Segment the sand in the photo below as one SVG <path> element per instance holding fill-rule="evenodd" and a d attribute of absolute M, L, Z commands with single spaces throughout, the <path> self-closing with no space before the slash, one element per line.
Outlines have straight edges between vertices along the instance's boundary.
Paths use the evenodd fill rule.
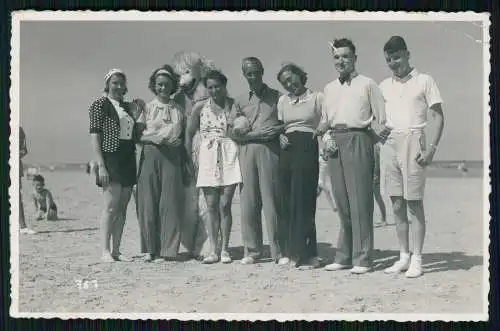
<path fill-rule="evenodd" d="M 428 222 L 424 261 L 425 275 L 417 279 L 407 279 L 402 275 L 386 275 L 381 271 L 398 257 L 397 240 L 392 218 L 389 214 L 389 226 L 375 229 L 375 271 L 365 275 L 351 275 L 348 271 L 330 272 L 322 270 L 298 270 L 268 262 L 245 266 L 236 261 L 231 264 L 204 265 L 196 261 L 147 264 L 139 259 L 139 235 L 134 203 L 130 204 L 122 245 L 123 253 L 138 257 L 133 263 L 101 263 L 98 230 L 102 202 L 100 194 L 92 179 L 84 173 L 59 171 L 45 174 L 48 189 L 52 190 L 59 207 L 61 221 L 34 221 L 31 216 L 34 211 L 29 198 L 30 183 L 25 180 L 23 193 L 28 224 L 40 234 L 20 236 L 19 312 L 82 313 L 306 313 L 482 313 L 484 304 L 483 283 L 484 268 L 483 233 L 483 199 L 482 179 L 476 178 L 429 178 L 427 186 L 426 211 Z M 320 256 L 328 261 L 333 260 L 339 224 L 338 218 L 329 208 L 325 200 L 320 199 L 316 219 Z M 239 203 L 236 197 L 233 207 L 234 225 L 230 244 L 233 257 L 237 260 L 242 258 Z"/>

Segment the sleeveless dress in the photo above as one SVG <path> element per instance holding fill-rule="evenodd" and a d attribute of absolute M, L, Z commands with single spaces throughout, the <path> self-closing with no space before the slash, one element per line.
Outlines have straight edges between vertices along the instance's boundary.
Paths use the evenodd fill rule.
<path fill-rule="evenodd" d="M 228 118 L 230 109 L 227 102 L 225 109 L 220 109 L 210 98 L 202 108 L 200 115 L 200 143 L 198 161 L 199 167 L 196 187 L 218 187 L 231 185 L 241 183 L 241 173 L 238 156 L 238 145 L 227 136 Z"/>

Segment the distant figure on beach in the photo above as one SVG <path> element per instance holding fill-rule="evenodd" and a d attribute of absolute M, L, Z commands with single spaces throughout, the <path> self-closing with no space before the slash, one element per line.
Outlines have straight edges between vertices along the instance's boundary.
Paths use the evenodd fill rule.
<path fill-rule="evenodd" d="M 22 184 L 22 178 L 24 175 L 24 170 L 22 160 L 28 153 L 25 133 L 22 127 L 19 127 L 19 174 L 20 172 L 19 179 L 19 225 L 21 234 L 36 234 L 37 232 L 27 227 L 25 219 L 24 208 L 22 197 L 22 190 L 21 192 Z"/>
<path fill-rule="evenodd" d="M 123 98 L 127 91 L 125 72 L 119 69 L 112 69 L 104 77 L 104 88 L 105 96 L 99 98 L 92 103 L 89 110 L 89 129 L 94 155 L 94 159 L 97 163 L 96 185 L 102 188 L 104 203 L 104 209 L 102 213 L 100 224 L 102 256 L 102 261 L 106 262 L 121 261 L 131 261 L 131 259 L 120 253 L 120 245 L 125 223 L 127 208 L 136 179 L 136 162 L 135 149 L 136 127 L 135 120 L 128 103 L 124 102 Z"/>
<path fill-rule="evenodd" d="M 33 192 L 32 196 L 33 202 L 35 209 L 35 220 L 58 220 L 57 211 L 57 207 L 54 201 L 52 194 L 45 186 L 45 178 L 41 175 L 35 175 L 33 178 Z"/>
<path fill-rule="evenodd" d="M 462 161 L 462 162 L 458 164 L 457 168 L 462 174 L 466 174 L 468 171 L 468 169 L 467 169 L 465 161 Z"/>
<path fill-rule="evenodd" d="M 393 75 L 383 81 L 380 85 L 386 104 L 387 124 L 392 130 L 388 138 L 381 148 L 382 191 L 391 197 L 393 211 L 400 248 L 400 259 L 384 271 L 388 273 L 398 273 L 406 271 L 405 277 L 414 278 L 422 275 L 422 251 L 425 235 L 426 225 L 423 200 L 426 177 L 426 168 L 432 161 L 442 134 L 444 119 L 442 107 L 442 99 L 436 83 L 430 75 L 421 73 L 409 64 L 410 55 L 405 40 L 399 36 L 393 36 L 385 44 L 383 50 L 386 62 Z M 413 255 L 410 256 L 409 233 L 409 221 L 411 221 L 413 244 Z M 427 137 L 424 130 L 427 124 L 429 133 Z"/>
<path fill-rule="evenodd" d="M 327 201 L 333 211 L 337 213 L 337 209 L 333 193 L 333 190 L 331 186 L 331 180 L 329 176 L 328 169 L 327 157 L 323 154 L 323 148 L 320 148 L 320 152 L 318 162 L 319 166 L 319 170 L 317 192 L 317 197 L 324 193 Z"/>
<path fill-rule="evenodd" d="M 381 216 L 380 222 L 375 222 L 375 226 L 387 226 L 386 213 L 386 208 L 383 197 L 381 193 L 380 180 L 380 147 L 381 143 L 377 142 L 374 146 L 374 166 L 373 187 L 374 199 L 378 206 Z"/>

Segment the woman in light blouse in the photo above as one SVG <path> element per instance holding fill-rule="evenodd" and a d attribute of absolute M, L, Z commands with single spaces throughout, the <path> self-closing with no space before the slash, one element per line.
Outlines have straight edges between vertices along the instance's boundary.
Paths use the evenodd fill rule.
<path fill-rule="evenodd" d="M 134 117 L 128 104 L 122 100 L 127 90 L 125 73 L 119 69 L 111 69 L 104 78 L 105 86 L 104 91 L 106 95 L 96 100 L 91 106 L 89 111 L 90 123 L 90 134 L 95 157 L 98 167 L 96 182 L 97 186 L 102 187 L 105 205 L 101 218 L 100 226 L 101 232 L 102 260 L 106 262 L 119 261 L 130 261 L 130 258 L 123 256 L 119 249 L 125 222 L 127 208 L 131 195 L 133 186 L 136 182 L 135 146 L 134 139 L 136 130 Z M 110 250 L 110 240 L 113 242 Z"/>
<path fill-rule="evenodd" d="M 150 78 L 149 89 L 155 94 L 155 98 L 146 105 L 145 111 L 140 117 L 138 122 L 146 125 L 139 141 L 143 146 L 139 164 L 137 191 L 137 207 L 141 237 L 141 252 L 146 254 L 145 261 L 161 262 L 167 260 L 176 260 L 180 243 L 180 231 L 183 201 L 180 193 L 183 189 L 182 168 L 185 159 L 182 141 L 184 122 L 183 113 L 179 105 L 171 99 L 172 93 L 176 91 L 178 86 L 178 77 L 168 64 L 154 71 Z"/>
<path fill-rule="evenodd" d="M 318 267 L 316 231 L 315 222 L 317 187 L 319 172 L 319 150 L 316 130 L 321 118 L 323 98 L 321 93 L 314 92 L 305 87 L 307 80 L 307 75 L 297 64 L 289 63 L 283 66 L 277 75 L 277 79 L 288 93 L 280 97 L 278 104 L 278 118 L 285 126 L 285 133 L 280 135 L 280 143 L 282 150 L 280 156 L 280 183 L 282 190 L 282 206 L 280 235 L 282 240 L 284 252 L 294 266 Z"/>

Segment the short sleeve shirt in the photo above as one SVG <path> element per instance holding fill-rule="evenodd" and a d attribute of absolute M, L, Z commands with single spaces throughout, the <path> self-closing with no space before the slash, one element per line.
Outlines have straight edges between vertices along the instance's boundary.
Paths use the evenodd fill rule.
<path fill-rule="evenodd" d="M 280 92 L 271 88 L 266 85 L 265 84 L 259 94 L 251 91 L 237 98 L 234 110 L 231 115 L 231 120 L 239 116 L 243 115 L 249 120 L 252 130 L 261 129 L 276 126 L 280 124 L 279 119 L 278 121 L 277 107 L 278 100 L 280 96 Z"/>
<path fill-rule="evenodd" d="M 427 120 L 427 113 L 429 108 L 434 105 L 443 102 L 437 85 L 433 78 L 429 75 L 421 73 L 414 68 L 407 76 L 403 78 L 391 77 L 386 79 L 379 85 L 384 97 L 387 117 L 387 125 L 394 129 L 398 129 L 421 128 L 425 127 Z"/>
<path fill-rule="evenodd" d="M 308 132 L 314 132 L 318 126 L 321 118 L 323 101 L 323 94 L 318 92 L 312 92 L 311 90 L 307 90 L 302 95 L 297 97 L 289 95 L 282 95 L 278 102 L 278 119 L 285 124 L 285 132 L 301 131 Z"/>

